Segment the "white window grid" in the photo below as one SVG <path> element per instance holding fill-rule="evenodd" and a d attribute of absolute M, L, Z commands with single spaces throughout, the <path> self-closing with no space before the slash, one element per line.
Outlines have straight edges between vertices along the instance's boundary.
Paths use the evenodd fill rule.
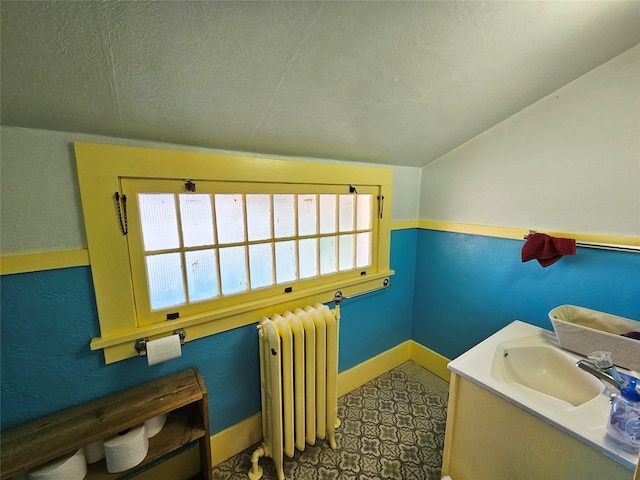
<path fill-rule="evenodd" d="M 374 219 L 373 194 L 305 193 L 164 193 L 140 192 L 138 196 L 142 228 L 143 245 L 151 310 L 156 311 L 294 283 L 353 270 L 364 270 L 372 265 Z M 189 229 L 190 212 L 185 206 L 192 199 L 208 199 L 209 215 L 203 217 L 205 225 L 199 229 Z M 147 220 L 146 199 L 166 199 L 165 210 L 172 212 L 173 218 L 161 215 L 158 222 Z M 203 261 L 216 276 L 200 283 L 209 283 L 211 287 L 206 294 L 194 286 L 198 284 L 198 272 L 193 267 L 195 258 L 199 266 Z M 255 270 L 260 255 L 267 257 L 263 264 L 270 263 L 270 272 Z M 159 270 L 154 266 L 161 257 L 168 264 Z M 154 290 L 161 301 L 153 300 Z M 322 254 L 333 249 L 334 254 Z M 315 259 L 309 259 L 310 254 L 315 255 Z M 170 270 L 172 275 L 163 275 Z"/>

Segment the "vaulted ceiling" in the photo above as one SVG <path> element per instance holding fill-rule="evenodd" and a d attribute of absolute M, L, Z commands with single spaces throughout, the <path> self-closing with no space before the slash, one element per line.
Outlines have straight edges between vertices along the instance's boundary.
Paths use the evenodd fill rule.
<path fill-rule="evenodd" d="M 601 64 L 640 43 L 640 1 L 499 1 L 343 2 L 145 1 L 1 1 L 1 120 L 3 125 L 97 134 L 231 150 L 412 166 L 423 166 Z"/>

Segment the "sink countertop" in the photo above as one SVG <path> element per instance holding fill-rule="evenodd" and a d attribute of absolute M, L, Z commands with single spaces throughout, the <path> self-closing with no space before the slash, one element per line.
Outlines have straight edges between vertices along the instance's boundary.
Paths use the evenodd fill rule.
<path fill-rule="evenodd" d="M 536 391 L 525 388 L 516 388 L 495 378 L 492 374 L 495 353 L 502 343 L 522 339 L 540 345 L 549 345 L 557 348 L 577 361 L 585 357 L 561 349 L 553 332 L 519 321 L 515 321 L 458 357 L 448 364 L 449 370 L 489 391 L 586 444 L 634 471 L 638 462 L 638 454 L 626 452 L 615 445 L 606 435 L 606 424 L 610 412 L 609 395 L 606 390 L 595 398 L 577 407 L 560 401 Z M 628 372 L 623 369 L 618 369 L 622 372 Z"/>

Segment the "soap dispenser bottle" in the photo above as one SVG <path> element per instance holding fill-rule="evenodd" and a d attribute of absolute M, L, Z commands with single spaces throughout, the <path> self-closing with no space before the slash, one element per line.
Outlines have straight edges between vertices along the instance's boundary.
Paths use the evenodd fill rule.
<path fill-rule="evenodd" d="M 610 396 L 611 411 L 607 425 L 607 433 L 624 449 L 634 452 L 640 450 L 640 390 L 640 379 L 627 375 L 620 375 L 624 378 L 624 382 L 620 384 L 620 394 L 615 393 Z"/>

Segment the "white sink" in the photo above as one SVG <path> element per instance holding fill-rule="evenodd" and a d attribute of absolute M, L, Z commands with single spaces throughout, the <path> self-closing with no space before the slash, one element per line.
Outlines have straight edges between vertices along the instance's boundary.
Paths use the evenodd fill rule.
<path fill-rule="evenodd" d="M 583 357 L 560 348 L 556 336 L 550 331 L 518 321 L 514 321 L 448 364 L 448 368 L 454 373 L 482 387 L 624 465 L 633 472 L 638 464 L 638 455 L 618 448 L 606 435 L 606 426 L 610 410 L 609 397 L 603 383 L 574 364 Z M 618 369 L 623 373 L 629 373 L 624 369 Z"/>
<path fill-rule="evenodd" d="M 526 338 L 500 344 L 496 350 L 492 371 L 492 376 L 506 383 L 516 384 L 568 403 L 574 406 L 579 406 L 593 399 L 603 392 L 605 386 L 598 379 L 576 367 L 574 359 L 557 348 L 537 342 L 528 342 Z"/>

